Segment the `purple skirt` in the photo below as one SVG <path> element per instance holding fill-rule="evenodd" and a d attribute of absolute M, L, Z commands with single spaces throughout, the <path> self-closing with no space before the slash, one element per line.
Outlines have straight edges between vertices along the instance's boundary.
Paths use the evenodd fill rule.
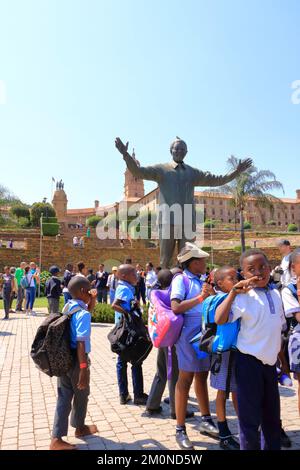
<path fill-rule="evenodd" d="M 178 360 L 178 368 L 183 371 L 190 372 L 203 372 L 210 370 L 211 359 L 209 355 L 206 359 L 198 359 L 194 350 L 190 343 L 193 338 L 201 329 L 201 315 L 193 316 L 194 315 L 184 314 L 184 324 L 179 338 L 176 344 L 176 349 Z"/>

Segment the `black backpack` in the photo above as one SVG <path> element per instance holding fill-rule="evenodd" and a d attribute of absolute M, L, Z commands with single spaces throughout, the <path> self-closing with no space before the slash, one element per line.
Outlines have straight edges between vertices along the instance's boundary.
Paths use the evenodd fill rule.
<path fill-rule="evenodd" d="M 57 313 L 50 314 L 39 327 L 31 348 L 31 357 L 38 369 L 51 377 L 54 376 L 60 377 L 66 374 L 71 368 L 74 362 L 74 353 L 71 348 L 70 341 L 70 319 L 73 314 L 80 310 L 80 307 L 75 307 L 70 314 L 69 312 L 65 314 Z"/>
<path fill-rule="evenodd" d="M 111 344 L 111 351 L 118 354 L 123 361 L 129 362 L 133 365 L 138 365 L 142 363 L 149 354 L 152 348 L 152 343 L 147 329 L 143 322 L 142 318 L 133 312 L 125 315 L 123 314 L 120 322 L 115 325 L 108 335 L 108 338 Z"/>

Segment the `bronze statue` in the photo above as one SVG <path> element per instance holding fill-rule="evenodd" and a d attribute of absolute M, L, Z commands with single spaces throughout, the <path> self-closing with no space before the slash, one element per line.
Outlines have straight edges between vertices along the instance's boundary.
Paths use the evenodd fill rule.
<path fill-rule="evenodd" d="M 183 162 L 188 150 L 185 142 L 177 137 L 172 143 L 170 147 L 170 152 L 173 158 L 173 162 L 144 167 L 139 166 L 128 152 L 128 141 L 125 146 L 120 138 L 116 138 L 115 143 L 116 147 L 122 155 L 130 172 L 136 177 L 157 182 L 159 189 L 159 201 L 160 211 L 159 218 L 160 258 L 161 266 L 165 268 L 170 267 L 177 239 L 179 250 L 183 247 L 186 241 L 192 241 L 195 239 L 186 236 L 182 226 L 179 237 L 176 222 L 173 217 L 167 221 L 164 208 L 177 204 L 182 208 L 183 215 L 185 210 L 185 205 L 189 205 L 192 209 L 193 216 L 190 223 L 191 229 L 195 230 L 194 187 L 197 186 L 205 186 L 214 187 L 223 185 L 228 183 L 251 166 L 253 161 L 249 158 L 241 161 L 235 171 L 224 176 L 217 176 L 192 167 Z M 168 224 L 168 230 L 164 230 Z M 164 237 L 164 233 L 169 234 Z M 181 225 L 185 223 L 181 221 Z"/>

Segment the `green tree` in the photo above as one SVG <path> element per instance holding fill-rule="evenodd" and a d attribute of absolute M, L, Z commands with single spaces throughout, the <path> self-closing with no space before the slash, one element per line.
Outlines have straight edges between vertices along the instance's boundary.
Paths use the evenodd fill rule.
<path fill-rule="evenodd" d="M 258 170 L 253 164 L 249 169 L 240 175 L 230 183 L 221 187 L 218 191 L 232 196 L 231 203 L 235 210 L 239 213 L 240 223 L 240 230 L 241 246 L 242 252 L 245 251 L 245 231 L 244 212 L 247 200 L 250 198 L 255 198 L 255 207 L 262 215 L 262 209 L 269 209 L 272 215 L 274 211 L 274 204 L 275 202 L 283 205 L 281 200 L 268 192 L 275 189 L 279 189 L 284 192 L 282 183 L 277 180 L 275 174 L 268 170 Z M 237 167 L 239 163 L 239 159 L 232 155 L 227 162 L 230 171 L 234 171 Z"/>
<path fill-rule="evenodd" d="M 96 228 L 98 224 L 102 219 L 103 217 L 95 215 L 90 217 L 86 220 L 86 225 L 89 227 Z"/>
<path fill-rule="evenodd" d="M 32 205 L 31 210 L 31 217 L 32 225 L 36 227 L 40 226 L 40 220 L 42 213 L 44 217 L 55 217 L 56 215 L 55 211 L 52 205 L 48 204 L 50 203 L 37 202 Z"/>
<path fill-rule="evenodd" d="M 0 184 L 0 205 L 10 205 L 15 202 L 20 202 L 20 201 L 9 189 L 4 186 Z"/>
<path fill-rule="evenodd" d="M 18 222 L 21 217 L 26 218 L 29 220 L 30 218 L 30 212 L 27 206 L 26 206 L 22 204 L 16 204 L 12 206 L 10 210 L 11 215 L 17 217 Z"/>

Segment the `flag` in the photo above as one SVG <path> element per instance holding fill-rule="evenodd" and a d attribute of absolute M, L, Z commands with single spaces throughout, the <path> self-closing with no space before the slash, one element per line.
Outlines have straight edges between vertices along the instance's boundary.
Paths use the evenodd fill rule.
<path fill-rule="evenodd" d="M 55 182 L 55 178 L 53 177 L 52 176 L 52 181 Z"/>

